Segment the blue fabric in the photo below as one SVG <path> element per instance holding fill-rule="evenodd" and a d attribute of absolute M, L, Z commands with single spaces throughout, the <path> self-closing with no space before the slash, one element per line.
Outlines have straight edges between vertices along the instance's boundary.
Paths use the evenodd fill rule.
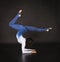
<path fill-rule="evenodd" d="M 19 12 L 9 23 L 10 24 L 8 25 L 16 30 L 18 30 L 17 35 L 18 33 L 18 36 L 22 35 L 28 31 L 34 31 L 41 32 L 46 31 L 47 28 L 39 28 L 31 26 L 26 26 L 18 24 L 15 24 L 16 20 L 17 21 L 19 17 L 18 14 L 19 16 Z"/>

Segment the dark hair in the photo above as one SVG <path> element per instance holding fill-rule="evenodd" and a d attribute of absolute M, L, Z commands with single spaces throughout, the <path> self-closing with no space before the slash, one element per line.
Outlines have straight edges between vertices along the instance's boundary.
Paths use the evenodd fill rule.
<path fill-rule="evenodd" d="M 31 38 L 27 38 L 27 41 L 33 41 L 33 39 Z"/>
<path fill-rule="evenodd" d="M 33 43 L 33 39 L 31 38 L 27 38 L 26 43 L 26 47 L 28 48 L 32 48 Z"/>

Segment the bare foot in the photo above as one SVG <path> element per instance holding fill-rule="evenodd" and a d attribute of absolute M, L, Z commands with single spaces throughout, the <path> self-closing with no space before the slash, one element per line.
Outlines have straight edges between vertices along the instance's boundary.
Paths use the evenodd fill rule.
<path fill-rule="evenodd" d="M 51 27 L 46 30 L 47 32 L 52 29 Z"/>
<path fill-rule="evenodd" d="M 22 10 L 23 9 L 19 10 L 19 13 L 23 12 L 22 11 Z"/>

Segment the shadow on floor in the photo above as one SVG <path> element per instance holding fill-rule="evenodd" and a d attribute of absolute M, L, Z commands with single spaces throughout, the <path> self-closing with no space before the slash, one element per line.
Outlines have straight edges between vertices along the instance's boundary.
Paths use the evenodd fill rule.
<path fill-rule="evenodd" d="M 1 61 L 0 62 L 58 62 L 59 60 L 60 50 L 59 52 L 60 46 L 60 44 L 58 43 L 37 43 L 33 44 L 32 48 L 35 48 L 37 50 L 37 54 L 23 54 L 22 56 L 21 49 L 21 45 L 19 44 L 0 44 L 0 57 Z"/>

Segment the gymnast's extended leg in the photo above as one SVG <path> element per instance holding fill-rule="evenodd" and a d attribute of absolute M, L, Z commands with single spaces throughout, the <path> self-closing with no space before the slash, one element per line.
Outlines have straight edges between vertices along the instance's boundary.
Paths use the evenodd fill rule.
<path fill-rule="evenodd" d="M 23 26 L 24 25 L 16 24 L 14 23 L 19 19 L 17 18 L 21 17 L 21 14 L 19 13 L 9 22 L 9 26 L 13 28 L 14 29 L 20 31 L 18 30 L 22 30 Z"/>
<path fill-rule="evenodd" d="M 47 28 L 39 28 L 31 26 L 25 26 L 25 27 L 28 31 L 32 31 L 41 32 L 47 31 L 47 32 L 52 29 L 51 27 Z"/>

